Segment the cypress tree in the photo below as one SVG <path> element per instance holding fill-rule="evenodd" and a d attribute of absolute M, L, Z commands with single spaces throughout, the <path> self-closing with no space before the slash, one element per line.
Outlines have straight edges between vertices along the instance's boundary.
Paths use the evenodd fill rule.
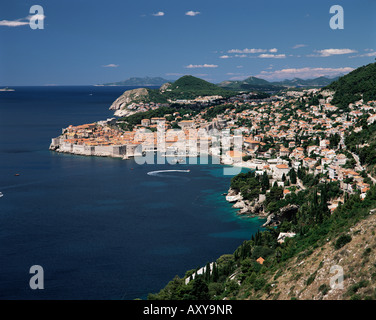
<path fill-rule="evenodd" d="M 290 179 L 292 184 L 296 184 L 297 182 L 297 177 L 296 173 L 294 169 L 291 169 L 289 172 Z"/>
<path fill-rule="evenodd" d="M 266 171 L 264 171 L 261 182 L 262 188 L 263 190 L 267 190 L 271 187 L 270 186 L 269 178 Z"/>
<path fill-rule="evenodd" d="M 328 199 L 327 192 L 327 185 L 325 184 L 321 190 L 320 208 L 318 209 L 320 210 L 322 214 L 322 218 L 329 216 L 330 212 L 330 211 L 327 204 Z"/>
<path fill-rule="evenodd" d="M 210 266 L 209 261 L 206 265 L 206 266 L 204 270 L 204 278 L 206 282 L 209 282 L 210 278 Z"/>
<path fill-rule="evenodd" d="M 219 277 L 218 272 L 218 267 L 216 262 L 213 263 L 213 267 L 212 278 L 213 282 L 217 282 Z"/>

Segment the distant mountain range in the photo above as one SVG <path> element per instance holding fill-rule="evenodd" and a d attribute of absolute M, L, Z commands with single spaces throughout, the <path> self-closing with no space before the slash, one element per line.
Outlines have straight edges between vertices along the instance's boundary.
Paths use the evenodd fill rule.
<path fill-rule="evenodd" d="M 266 80 L 254 77 L 250 77 L 241 81 L 224 81 L 218 84 L 218 86 L 229 90 L 242 91 L 255 91 L 253 90 L 269 92 L 270 91 L 278 91 L 284 89 L 284 87 L 282 86 L 274 85 Z"/>
<path fill-rule="evenodd" d="M 288 86 L 297 87 L 314 86 L 321 87 L 326 86 L 335 81 L 339 79 L 339 76 L 332 78 L 330 78 L 322 76 L 317 78 L 311 79 L 305 79 L 295 78 L 291 80 L 286 80 L 288 79 L 278 82 L 272 82 L 272 84 L 277 85 Z"/>
<path fill-rule="evenodd" d="M 312 79 L 304 79 L 296 78 L 289 80 L 288 79 L 277 82 L 270 82 L 266 80 L 251 76 L 244 80 L 240 81 L 224 81 L 216 85 L 219 87 L 227 90 L 244 91 L 255 91 L 274 92 L 279 91 L 288 87 L 323 87 L 328 85 L 339 78 L 339 77 L 334 78 L 320 77 Z M 138 86 L 142 87 L 155 86 L 161 86 L 167 82 L 174 83 L 174 81 L 169 80 L 159 77 L 133 77 L 123 81 L 103 84 L 105 86 Z"/>
<path fill-rule="evenodd" d="M 170 81 L 160 77 L 132 77 L 128 79 L 123 81 L 110 83 L 102 84 L 105 86 L 160 86 Z"/>
<path fill-rule="evenodd" d="M 270 82 L 266 80 L 252 76 L 242 81 L 224 81 L 218 84 L 219 86 L 227 89 L 236 90 L 242 90 L 246 91 L 255 90 L 263 91 L 267 92 L 272 91 L 278 91 L 286 88 L 287 87 L 323 87 L 328 85 L 339 78 L 339 77 L 334 78 L 320 77 L 312 79 L 306 79 L 295 78 L 291 80 L 286 79 L 282 81 L 276 82 Z"/>

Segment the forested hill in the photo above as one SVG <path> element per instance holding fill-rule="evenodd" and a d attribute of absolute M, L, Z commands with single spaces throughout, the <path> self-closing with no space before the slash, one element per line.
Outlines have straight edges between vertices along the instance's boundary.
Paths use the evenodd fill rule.
<path fill-rule="evenodd" d="M 162 85 L 159 89 L 141 88 L 126 91 L 111 105 L 110 109 L 113 110 L 123 109 L 133 103 L 147 103 L 151 102 L 158 103 L 168 103 L 169 101 L 182 100 L 189 100 L 194 99 L 200 96 L 219 96 L 226 98 L 236 95 L 236 92 L 227 90 L 204 80 L 189 75 L 185 75 L 172 83 L 168 82 Z"/>
<path fill-rule="evenodd" d="M 363 98 L 365 102 L 373 100 L 376 100 L 376 63 L 372 63 L 365 66 L 363 66 L 340 78 L 329 85 L 322 89 L 327 89 L 334 90 L 335 94 L 332 101 L 332 104 L 336 105 L 343 109 L 347 108 L 348 105 Z"/>
<path fill-rule="evenodd" d="M 234 95 L 234 92 L 227 90 L 216 85 L 199 78 L 189 75 L 187 75 L 180 78 L 167 87 L 166 88 L 165 92 L 162 93 L 170 98 L 181 99 L 190 99 L 194 98 L 198 96 L 204 96 L 219 95 L 225 97 Z"/>

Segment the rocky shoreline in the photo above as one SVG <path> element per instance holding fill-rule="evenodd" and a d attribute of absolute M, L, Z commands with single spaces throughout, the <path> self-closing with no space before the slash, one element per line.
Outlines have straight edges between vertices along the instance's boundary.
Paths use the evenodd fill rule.
<path fill-rule="evenodd" d="M 232 207 L 238 209 L 239 209 L 238 215 L 247 215 L 263 217 L 263 218 L 267 216 L 268 215 L 264 212 L 264 208 L 262 203 L 263 202 L 258 199 L 251 201 L 243 199 L 242 195 L 231 188 L 230 188 L 226 196 L 226 200 L 231 203 L 234 203 Z"/>
<path fill-rule="evenodd" d="M 240 215 L 244 215 L 252 217 L 256 217 L 264 219 L 266 218 L 266 222 L 261 226 L 264 227 L 269 226 L 273 227 L 279 225 L 283 220 L 292 218 L 290 217 L 297 212 L 300 206 L 294 205 L 288 205 L 280 209 L 278 213 L 270 213 L 265 210 L 264 202 L 265 200 L 265 195 L 260 194 L 258 198 L 252 201 L 247 200 L 243 199 L 241 193 L 229 188 L 228 192 L 226 195 L 226 199 L 229 203 L 233 203 L 232 207 L 239 210 L 237 214 Z"/>

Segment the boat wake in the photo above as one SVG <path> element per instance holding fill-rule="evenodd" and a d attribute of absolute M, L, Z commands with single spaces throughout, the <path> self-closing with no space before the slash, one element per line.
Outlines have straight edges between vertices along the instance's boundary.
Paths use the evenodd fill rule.
<path fill-rule="evenodd" d="M 156 171 L 152 171 L 147 173 L 149 175 L 154 176 L 169 172 L 178 172 L 187 173 L 191 171 L 189 170 L 160 170 Z"/>

